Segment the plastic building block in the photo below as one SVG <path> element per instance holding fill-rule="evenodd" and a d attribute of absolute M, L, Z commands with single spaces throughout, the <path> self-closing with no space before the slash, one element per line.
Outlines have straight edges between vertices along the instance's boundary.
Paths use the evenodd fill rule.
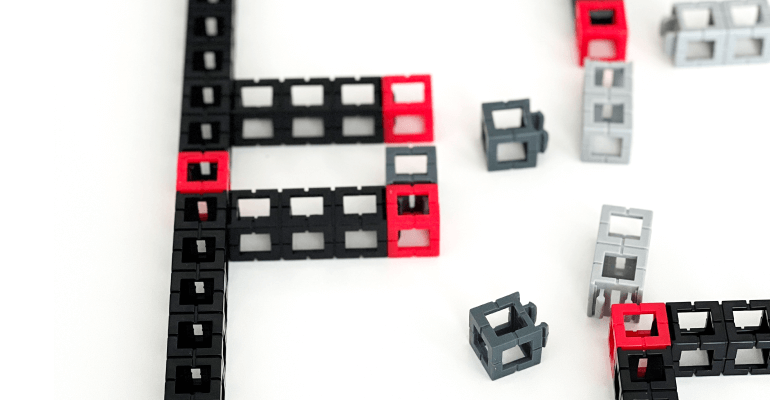
<path fill-rule="evenodd" d="M 722 303 L 728 342 L 727 354 L 723 375 L 770 374 L 770 300 L 753 300 L 749 302 L 743 301 L 726 301 Z M 762 315 L 757 326 L 740 326 L 736 324 L 734 313 L 738 311 L 760 311 Z M 761 353 L 762 362 L 758 364 L 737 364 L 736 358 L 739 350 L 751 350 L 755 349 Z"/>
<path fill-rule="evenodd" d="M 335 254 L 336 258 L 388 257 L 388 248 L 387 223 L 385 205 L 385 187 L 366 187 L 360 188 L 350 187 L 348 188 L 335 188 L 334 195 Z M 345 199 L 353 197 L 366 197 L 373 201 L 373 208 L 366 210 L 357 210 L 349 211 L 345 204 Z M 355 238 L 363 238 L 357 242 Z"/>
<path fill-rule="evenodd" d="M 676 375 L 681 377 L 700 376 L 717 376 L 721 374 L 724 368 L 728 342 L 722 310 L 719 302 L 696 302 L 695 304 L 684 302 L 666 304 L 669 321 L 669 325 L 672 344 L 672 354 Z M 681 366 L 680 361 L 684 351 L 706 351 L 709 365 Z M 684 313 L 706 313 L 705 323 L 703 327 L 686 329 L 681 327 L 679 317 Z"/>
<path fill-rule="evenodd" d="M 190 115 L 182 117 L 180 141 L 180 152 L 199 151 L 230 150 L 230 120 L 229 116 L 223 115 Z"/>
<path fill-rule="evenodd" d="M 225 193 L 198 194 L 184 194 L 178 193 L 176 199 L 175 230 L 209 230 L 213 229 L 224 230 L 227 225 L 227 219 L 228 201 Z"/>
<path fill-rule="evenodd" d="M 225 151 L 214 151 L 210 152 L 181 152 L 178 157 L 177 178 L 177 192 L 187 194 L 219 193 L 229 190 L 229 154 Z"/>
<path fill-rule="evenodd" d="M 226 307 L 227 280 L 226 271 L 223 269 L 214 271 L 173 271 L 171 278 L 170 314 L 215 314 L 224 315 Z"/>
<path fill-rule="evenodd" d="M 665 19 L 661 24 L 660 33 L 664 40 L 664 52 L 672 58 L 674 66 L 706 66 L 730 64 L 763 63 L 770 62 L 770 49 L 767 43 L 770 38 L 770 8 L 766 0 L 742 0 L 738 1 L 683 3 L 678 3 L 673 6 L 672 16 Z M 756 6 L 758 10 L 757 20 L 751 25 L 737 24 L 734 18 L 733 8 L 743 6 Z M 708 12 L 708 18 L 704 24 L 689 25 L 684 15 L 695 10 Z"/>
<path fill-rule="evenodd" d="M 333 116 L 334 120 L 333 141 L 337 143 L 384 143 L 384 135 L 382 100 L 382 79 L 378 77 L 364 77 L 360 78 L 336 78 L 332 83 Z M 360 92 L 372 94 L 370 99 L 363 95 L 359 100 L 354 96 L 350 99 L 344 94 L 346 88 Z"/>
<path fill-rule="evenodd" d="M 386 190 L 386 198 L 388 237 L 388 257 L 434 257 L 440 254 L 440 216 L 438 196 L 438 186 L 434 184 L 418 184 L 416 185 L 387 185 Z"/>
<path fill-rule="evenodd" d="M 255 191 L 230 191 L 230 202 L 231 206 L 229 214 L 228 227 L 229 261 L 272 260 L 277 260 L 281 258 L 282 243 L 281 238 L 282 212 L 280 192 L 276 190 L 259 190 Z M 268 201 L 267 215 L 241 215 L 241 201 Z M 248 249 L 242 245 L 241 239 L 245 235 L 255 235 L 256 246 Z"/>
<path fill-rule="evenodd" d="M 652 211 L 604 205 L 602 210 L 589 287 L 587 315 L 591 317 L 603 318 L 610 315 L 610 307 L 614 304 L 622 304 L 628 301 L 638 304 L 642 304 L 648 254 L 651 237 Z M 613 216 L 641 220 L 641 228 L 638 233 L 628 234 L 618 233 L 611 229 L 611 220 Z"/>
<path fill-rule="evenodd" d="M 223 314 L 192 314 L 171 314 L 169 322 L 169 335 L 167 351 L 167 358 L 224 358 L 225 343 L 224 339 L 225 329 L 225 319 Z"/>
<path fill-rule="evenodd" d="M 231 99 L 232 83 L 229 79 L 209 80 L 200 80 L 186 79 L 184 83 L 182 111 L 183 115 L 229 115 L 231 107 Z"/>
<path fill-rule="evenodd" d="M 489 171 L 535 167 L 537 163 L 537 153 L 544 153 L 547 147 L 549 135 L 544 129 L 544 115 L 539 112 L 531 112 L 528 99 L 514 101 L 490 103 L 482 103 L 482 139 L 487 161 L 487 167 Z M 496 126 L 493 114 L 498 111 L 505 111 L 508 110 L 521 110 L 521 120 L 514 126 Z M 501 159 L 499 152 L 499 145 L 519 145 L 523 149 L 522 154 L 507 159 Z"/>
<path fill-rule="evenodd" d="M 661 350 L 671 346 L 671 340 L 665 303 L 643 303 L 641 304 L 614 304 L 611 309 L 611 321 L 609 339 L 610 358 L 613 362 L 617 359 L 615 354 L 619 350 Z M 650 330 L 627 330 L 625 323 L 629 321 L 639 320 L 641 315 L 652 315 L 653 319 Z"/>
<path fill-rule="evenodd" d="M 587 162 L 597 162 L 629 164 L 632 138 L 632 64 L 623 62 L 599 62 L 587 60 L 585 64 L 585 72 L 581 161 Z"/>
<path fill-rule="evenodd" d="M 411 76 L 388 76 L 382 78 L 382 109 L 385 143 L 428 142 L 434 141 L 434 130 L 431 79 L 431 75 L 413 75 Z M 421 98 L 403 100 L 396 96 L 395 85 L 422 85 L 422 94 Z"/>
<path fill-rule="evenodd" d="M 469 334 L 470 344 L 491 379 L 494 380 L 534 366 L 540 363 L 543 350 L 547 343 L 549 328 L 545 322 L 535 326 L 537 311 L 536 306 L 531 302 L 526 305 L 521 304 L 518 292 L 499 299 L 493 303 L 488 303 L 471 309 L 469 317 Z M 509 318 L 506 323 L 496 327 L 491 326 L 486 316 L 507 309 Z M 525 357 L 510 361 L 506 359 L 504 352 L 513 349 L 518 346 L 521 350 Z"/>
<path fill-rule="evenodd" d="M 437 169 L 436 148 L 433 146 L 425 147 L 390 147 L 386 148 L 386 185 L 401 184 L 432 183 L 437 185 Z M 424 156 L 426 159 L 426 166 L 425 173 L 417 174 L 398 174 L 396 170 L 396 158 L 402 156 Z"/>
<path fill-rule="evenodd" d="M 225 364 L 224 359 L 210 358 L 169 358 L 166 365 L 166 387 L 165 400 L 224 400 L 224 372 Z"/>
<path fill-rule="evenodd" d="M 177 271 L 223 270 L 226 268 L 227 252 L 226 234 L 225 230 L 203 230 L 199 231 L 175 231 L 174 238 L 174 252 L 172 258 L 172 270 Z"/>
<path fill-rule="evenodd" d="M 655 394 L 660 393 L 668 398 L 675 395 L 677 388 L 670 347 L 658 350 L 626 350 L 618 349 L 617 354 L 617 361 L 614 372 L 615 382 L 615 399 L 656 399 Z"/>
<path fill-rule="evenodd" d="M 575 23 L 579 62 L 582 67 L 586 58 L 591 57 L 589 50 L 592 41 L 610 41 L 614 46 L 614 54 L 600 59 L 606 61 L 625 61 L 628 32 L 624 3 L 622 0 L 581 0 L 576 3 L 575 8 L 576 18 Z"/>

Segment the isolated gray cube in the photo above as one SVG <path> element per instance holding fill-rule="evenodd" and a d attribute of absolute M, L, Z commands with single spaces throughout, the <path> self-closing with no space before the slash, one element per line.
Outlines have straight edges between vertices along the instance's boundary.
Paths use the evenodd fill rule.
<path fill-rule="evenodd" d="M 489 171 L 535 167 L 537 163 L 537 154 L 546 151 L 548 140 L 548 133 L 543 129 L 544 117 L 542 113 L 530 111 L 529 99 L 522 100 L 482 104 L 482 141 L 487 161 L 487 167 Z M 520 127 L 499 129 L 495 126 L 493 112 L 500 110 L 512 110 L 520 109 L 522 114 Z M 522 160 L 499 161 L 498 145 L 506 143 L 519 143 L 523 145 L 526 157 Z"/>

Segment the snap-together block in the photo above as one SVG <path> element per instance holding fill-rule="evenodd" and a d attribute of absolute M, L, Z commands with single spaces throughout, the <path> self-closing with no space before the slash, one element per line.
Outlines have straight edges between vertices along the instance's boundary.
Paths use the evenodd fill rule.
<path fill-rule="evenodd" d="M 437 167 L 436 150 L 435 146 L 426 146 L 422 147 L 386 147 L 386 185 L 401 184 L 406 184 L 429 183 L 437 184 Z M 426 168 L 424 173 L 412 174 L 397 174 L 396 163 L 396 157 L 408 157 L 410 156 L 424 156 L 426 159 Z"/>
<path fill-rule="evenodd" d="M 545 153 L 548 142 L 548 134 L 544 129 L 544 115 L 540 112 L 531 112 L 529 99 L 515 101 L 488 103 L 482 104 L 482 142 L 486 157 L 488 171 L 495 171 L 509 169 L 528 168 L 536 166 L 538 153 Z M 520 121 L 513 121 L 511 126 L 501 124 L 496 126 L 494 116 L 496 112 L 510 111 L 519 110 L 521 117 Z M 517 146 L 520 150 L 517 155 L 514 151 L 508 156 L 501 155 L 501 146 Z"/>
<path fill-rule="evenodd" d="M 628 35 L 628 29 L 624 4 L 624 0 L 581 0 L 575 4 L 575 20 L 576 38 L 578 50 L 578 62 L 582 67 L 586 58 L 591 57 L 589 49 L 593 41 L 606 41 L 612 43 L 615 52 L 600 59 L 606 61 L 620 61 L 625 60 Z"/>
<path fill-rule="evenodd" d="M 623 62 L 600 62 L 587 60 L 585 66 L 584 96 L 583 107 L 583 127 L 581 160 L 585 162 L 596 162 L 628 164 L 630 160 L 632 137 L 632 64 Z"/>

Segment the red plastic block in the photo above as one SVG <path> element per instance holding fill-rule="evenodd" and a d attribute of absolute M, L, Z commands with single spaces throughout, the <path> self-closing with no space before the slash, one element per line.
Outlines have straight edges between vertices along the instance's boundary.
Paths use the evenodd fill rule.
<path fill-rule="evenodd" d="M 599 40 L 606 40 L 612 42 L 615 48 L 615 57 L 599 58 L 605 61 L 625 61 L 628 35 L 628 28 L 623 0 L 579 0 L 576 4 L 575 20 L 576 35 L 579 57 L 579 64 L 583 67 L 585 58 L 588 57 L 589 46 L 592 41 Z"/>
<path fill-rule="evenodd" d="M 381 81 L 382 85 L 382 105 L 384 136 L 385 143 L 432 142 L 434 138 L 431 79 L 430 75 L 415 75 L 410 77 L 398 76 L 383 77 Z M 409 83 L 422 84 L 424 89 L 422 102 L 397 102 L 393 88 L 393 84 L 411 84 Z M 423 121 L 421 131 L 413 133 L 395 133 L 397 118 L 406 118 Z M 411 125 L 406 123 L 403 125 Z"/>
<path fill-rule="evenodd" d="M 230 185 L 229 166 L 229 155 L 227 151 L 213 151 L 209 152 L 180 152 L 178 158 L 177 181 L 177 192 L 187 194 L 221 193 L 229 190 Z M 194 166 L 203 162 L 207 162 L 211 164 L 212 171 L 216 167 L 216 175 L 213 180 L 192 180 L 191 171 Z"/>
<path fill-rule="evenodd" d="M 386 196 L 387 222 L 388 228 L 388 257 L 434 257 L 439 255 L 440 249 L 440 216 L 437 184 L 420 184 L 416 185 L 387 185 Z M 426 246 L 412 247 L 402 247 L 398 244 L 402 231 L 419 230 L 427 232 L 428 238 Z"/>
<path fill-rule="evenodd" d="M 610 357 L 614 366 L 615 354 L 617 349 L 629 350 L 651 350 L 664 349 L 671 346 L 670 334 L 665 303 L 644 303 L 642 304 L 618 304 L 612 305 L 611 314 L 611 321 L 609 337 Z M 650 314 L 654 316 L 652 331 L 627 331 L 625 325 L 626 317 L 639 316 L 644 314 Z M 653 337 L 653 331 L 657 332 Z"/>

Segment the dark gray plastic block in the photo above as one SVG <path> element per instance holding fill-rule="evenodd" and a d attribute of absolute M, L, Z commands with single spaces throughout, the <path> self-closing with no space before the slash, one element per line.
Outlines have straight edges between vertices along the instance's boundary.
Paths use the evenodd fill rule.
<path fill-rule="evenodd" d="M 399 184 L 437 183 L 437 159 L 435 146 L 423 146 L 419 147 L 386 147 L 386 185 Z M 398 156 L 427 156 L 427 172 L 424 174 L 396 174 L 396 168 L 395 161 Z"/>
<path fill-rule="evenodd" d="M 471 309 L 469 318 L 470 332 L 470 344 L 491 379 L 495 380 L 541 363 L 542 349 L 546 346 L 549 332 L 548 324 L 542 323 L 536 326 L 537 308 L 533 303 L 521 304 L 518 292 L 499 299 L 493 303 L 488 303 Z M 508 308 L 508 318 L 507 322 L 497 327 L 492 327 L 487 319 L 488 315 Z M 517 346 L 520 348 L 525 357 L 503 363 L 503 352 Z"/>
<path fill-rule="evenodd" d="M 540 112 L 531 112 L 528 99 L 513 101 L 482 104 L 482 141 L 487 161 L 487 167 L 489 171 L 535 167 L 537 163 L 537 154 L 545 152 L 548 142 L 548 133 L 543 129 L 544 123 L 544 115 Z M 514 110 L 521 109 L 521 119 L 520 126 L 500 129 L 495 126 L 493 112 L 503 110 Z M 524 159 L 499 161 L 498 152 L 498 145 L 506 143 L 519 143 L 523 145 L 525 155 Z"/>

